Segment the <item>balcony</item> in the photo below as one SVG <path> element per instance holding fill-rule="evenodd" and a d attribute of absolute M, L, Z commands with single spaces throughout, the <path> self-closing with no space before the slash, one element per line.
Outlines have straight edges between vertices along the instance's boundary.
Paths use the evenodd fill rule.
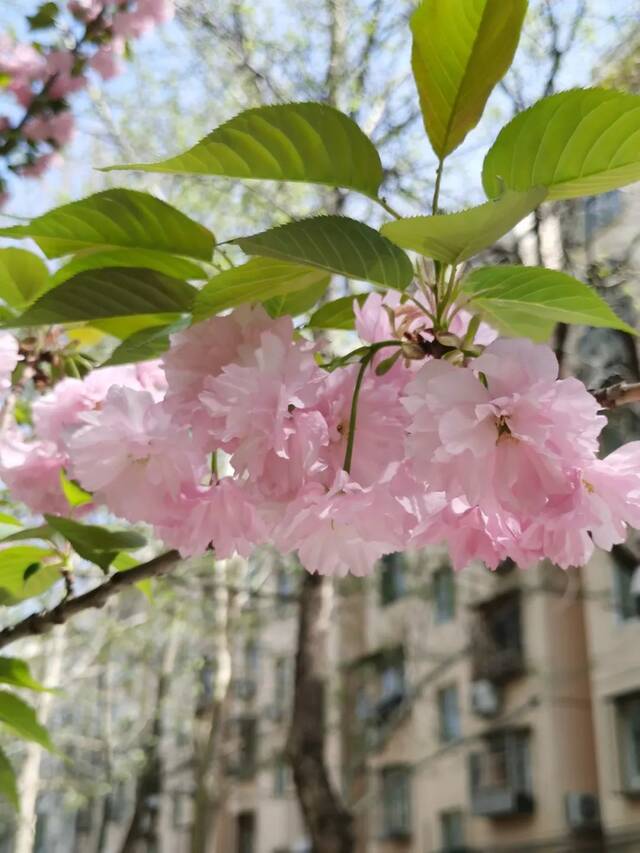
<path fill-rule="evenodd" d="M 527 731 L 515 730 L 493 733 L 486 737 L 483 750 L 470 754 L 470 779 L 471 805 L 473 814 L 491 818 L 530 814 L 534 808 L 530 770 L 529 737 Z"/>
<path fill-rule="evenodd" d="M 523 674 L 525 669 L 522 636 L 520 594 L 516 591 L 497 597 L 478 609 L 472 631 L 472 672 L 474 681 L 487 680 L 495 684 L 503 684 Z"/>

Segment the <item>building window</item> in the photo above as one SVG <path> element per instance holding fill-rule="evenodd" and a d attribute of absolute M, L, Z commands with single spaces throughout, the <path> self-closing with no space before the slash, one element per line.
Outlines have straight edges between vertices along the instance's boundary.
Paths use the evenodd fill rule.
<path fill-rule="evenodd" d="M 532 786 L 529 733 L 525 730 L 509 729 L 491 733 L 485 737 L 483 750 L 470 754 L 470 774 L 472 807 L 474 814 L 495 817 L 529 813 L 533 810 Z"/>
<path fill-rule="evenodd" d="M 461 737 L 461 726 L 458 696 L 458 689 L 456 685 L 451 685 L 438 692 L 438 706 L 439 718 L 440 740 L 443 743 L 449 743 Z"/>
<path fill-rule="evenodd" d="M 284 714 L 289 703 L 290 687 L 289 683 L 290 663 L 288 658 L 280 657 L 275 660 L 274 667 L 274 688 L 273 703 L 275 712 L 278 719 L 281 719 Z"/>
<path fill-rule="evenodd" d="M 253 637 L 246 642 L 244 652 L 244 665 L 245 675 L 247 679 L 257 680 L 259 671 L 259 648 L 257 642 Z"/>
<path fill-rule="evenodd" d="M 441 848 L 442 853 L 457 853 L 464 849 L 464 832 L 463 815 L 461 811 L 457 810 L 453 811 L 447 811 L 440 814 Z"/>
<path fill-rule="evenodd" d="M 628 549 L 615 545 L 612 551 L 614 563 L 614 584 L 616 611 L 620 619 L 625 621 L 640 618 L 640 565 L 635 557 Z"/>
<path fill-rule="evenodd" d="M 492 600 L 478 609 L 476 621 L 474 625 L 472 641 L 472 658 L 473 680 L 485 679 L 499 684 L 522 674 L 524 667 L 524 660 L 522 644 L 521 611 L 520 595 L 517 591 L 504 594 Z"/>
<path fill-rule="evenodd" d="M 406 593 L 406 559 L 404 554 L 400 552 L 396 552 L 391 554 L 385 555 L 380 559 L 380 603 L 384 606 L 390 604 L 403 597 Z"/>
<path fill-rule="evenodd" d="M 454 575 L 451 567 L 443 567 L 435 572 L 433 576 L 433 594 L 435 610 L 435 618 L 437 623 L 444 623 L 455 619 L 455 590 Z"/>
<path fill-rule="evenodd" d="M 236 852 L 237 853 L 255 853 L 256 820 L 254 812 L 243 812 L 237 815 Z"/>
<path fill-rule="evenodd" d="M 252 717 L 241 717 L 234 720 L 235 729 L 237 740 L 237 764 L 231 769 L 235 774 L 241 778 L 249 778 L 254 775 L 256 767 L 257 749 L 257 726 L 256 719 Z"/>
<path fill-rule="evenodd" d="M 625 790 L 635 793 L 640 793 L 640 693 L 635 693 L 620 698 L 616 701 L 619 730 L 619 746 L 622 763 L 622 777 Z"/>
<path fill-rule="evenodd" d="M 402 649 L 383 655 L 379 663 L 379 699 L 377 705 L 377 714 L 380 722 L 384 722 L 403 701 L 406 693 L 404 662 L 404 657 Z"/>
<path fill-rule="evenodd" d="M 284 757 L 280 756 L 276 760 L 274 767 L 273 784 L 273 792 L 275 797 L 282 797 L 286 795 L 292 787 L 291 772 L 290 766 Z"/>
<path fill-rule="evenodd" d="M 382 794 L 383 808 L 382 812 L 383 826 L 383 834 L 385 838 L 405 838 L 411 834 L 410 774 L 408 767 L 401 765 L 384 768 L 382 774 Z"/>
<path fill-rule="evenodd" d="M 282 566 L 277 569 L 276 578 L 276 604 L 277 610 L 281 613 L 287 610 L 295 598 L 296 592 L 296 577 L 293 569 Z"/>

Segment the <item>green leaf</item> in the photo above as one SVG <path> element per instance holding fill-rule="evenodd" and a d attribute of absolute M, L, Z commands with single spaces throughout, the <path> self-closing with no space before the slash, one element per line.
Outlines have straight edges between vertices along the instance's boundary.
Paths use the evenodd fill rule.
<path fill-rule="evenodd" d="M 265 309 L 273 318 L 288 315 L 294 317 L 308 312 L 323 296 L 331 279 L 327 276 L 303 289 L 288 294 L 284 294 L 264 301 Z"/>
<path fill-rule="evenodd" d="M 149 327 L 139 330 L 123 341 L 113 352 L 109 359 L 100 366 L 111 366 L 134 363 L 145 361 L 159 357 L 170 348 L 170 335 L 188 326 L 188 320 L 183 319 L 174 323 Z"/>
<path fill-rule="evenodd" d="M 331 278 L 326 272 L 298 264 L 266 257 L 268 258 L 255 258 L 240 266 L 225 271 L 213 277 L 198 293 L 195 299 L 193 309 L 194 321 L 200 321 L 221 311 L 242 303 L 262 301 L 271 297 L 289 294 L 322 283 L 326 289 Z"/>
<path fill-rule="evenodd" d="M 60 579 L 59 569 L 46 563 L 56 556 L 54 551 L 35 546 L 16 546 L 0 550 L 0 602 L 6 604 L 13 604 L 26 599 L 40 595 Z M 41 564 L 41 569 L 25 579 L 25 572 L 35 564 Z"/>
<path fill-rule="evenodd" d="M 0 721 L 23 739 L 37 743 L 44 748 L 50 751 L 55 750 L 46 730 L 38 721 L 34 709 L 20 698 L 6 691 L 0 691 Z"/>
<path fill-rule="evenodd" d="M 455 213 L 431 216 L 420 216 L 388 222 L 381 229 L 381 233 L 400 247 L 417 252 L 448 264 L 457 264 L 471 257 L 494 243 L 541 203 L 547 192 L 542 188 L 533 188 L 525 192 L 508 191 L 498 199 Z"/>
<path fill-rule="evenodd" d="M 504 333 L 510 335 L 531 337 L 535 340 L 546 340 L 556 322 L 620 329 L 635 334 L 635 330 L 617 317 L 604 300 L 592 289 L 582 282 L 562 272 L 535 267 L 505 266 L 477 268 L 463 282 L 463 291 L 472 298 L 470 309 L 480 309 L 489 322 Z"/>
<path fill-rule="evenodd" d="M 235 178 L 301 182 L 349 188 L 375 198 L 383 177 L 380 158 L 373 144 L 350 118 L 328 105 L 316 103 L 294 103 L 261 107 L 245 111 L 214 130 L 192 148 L 177 156 L 155 163 L 137 163 L 107 167 L 106 171 L 117 169 L 133 169 L 141 171 L 213 175 Z"/>
<path fill-rule="evenodd" d="M 56 2 L 45 2 L 39 6 L 34 14 L 26 16 L 26 20 L 28 21 L 30 30 L 47 29 L 54 26 L 59 11 Z"/>
<path fill-rule="evenodd" d="M 51 286 L 56 286 L 83 271 L 108 267 L 142 267 L 160 272 L 178 279 L 190 279 L 199 280 L 204 279 L 208 276 L 199 265 L 185 258 L 164 254 L 146 249 L 113 249 L 93 252 L 76 256 L 54 274 L 51 280 Z"/>
<path fill-rule="evenodd" d="M 368 226 L 350 218 L 338 216 L 320 216 L 293 222 L 248 237 L 232 240 L 249 255 L 261 255 L 312 266 L 354 279 L 368 281 L 386 287 L 405 289 L 413 280 L 413 267 L 407 255 L 392 243 Z"/>
<path fill-rule="evenodd" d="M 155 327 L 171 325 L 180 322 L 185 316 L 180 313 L 175 312 L 171 313 L 137 315 L 115 318 L 109 318 L 95 321 L 90 325 L 114 337 L 124 340 L 131 337 L 139 331 Z"/>
<path fill-rule="evenodd" d="M 14 686 L 40 692 L 47 691 L 47 689 L 32 677 L 27 663 L 22 659 L 11 657 L 0 657 L 0 682 Z"/>
<path fill-rule="evenodd" d="M 35 539 L 50 540 L 55 532 L 49 525 L 39 525 L 39 526 L 22 529 L 3 537 L 1 541 L 4 543 L 18 541 Z M 0 555 L 4 552 L 0 551 Z"/>
<path fill-rule="evenodd" d="M 18 248 L 9 247 L 0 249 L 0 298 L 11 307 L 21 309 L 51 286 L 48 269 L 43 261 L 36 255 L 31 252 Z"/>
<path fill-rule="evenodd" d="M 0 793 L 14 808 L 17 812 L 19 809 L 19 799 L 15 774 L 5 752 L 0 747 Z"/>
<path fill-rule="evenodd" d="M 4 513 L 0 513 L 0 540 L 6 536 L 16 531 L 16 528 L 20 529 L 22 527 L 22 523 L 14 517 Z"/>
<path fill-rule="evenodd" d="M 60 469 L 60 478 L 61 488 L 71 509 L 91 503 L 93 499 L 93 495 L 85 490 L 75 481 L 68 478 L 64 470 Z"/>
<path fill-rule="evenodd" d="M 196 289 L 185 282 L 151 270 L 115 267 L 82 272 L 43 295 L 19 317 L 4 325 L 8 327 L 58 324 L 146 314 L 172 314 L 190 311 Z"/>
<path fill-rule="evenodd" d="M 410 20 L 413 37 L 412 65 L 420 100 L 425 127 L 435 153 L 442 160 L 461 143 L 467 134 L 479 121 L 490 93 L 509 67 L 516 49 L 527 5 L 526 0 L 424 0 Z"/>
<path fill-rule="evenodd" d="M 211 232 L 170 205 L 146 193 L 115 187 L 54 209 L 34 219 L 28 224 L 0 229 L 0 236 L 13 238 L 32 237 L 48 258 L 54 258 L 84 250 L 124 248 L 147 249 L 155 252 L 187 256 L 207 260 L 211 258 L 215 241 Z"/>
<path fill-rule="evenodd" d="M 106 571 L 117 556 L 120 551 L 140 548 L 146 544 L 146 539 L 140 534 L 134 531 L 115 531 L 94 525 L 85 525 L 67 518 L 45 514 L 46 521 L 70 543 L 78 554 Z"/>
<path fill-rule="evenodd" d="M 640 180 L 640 96 L 604 89 L 592 88 L 566 91 L 545 98 L 517 116 L 503 128 L 486 156 L 483 167 L 483 185 L 488 196 L 493 197 L 500 194 L 503 187 L 523 191 L 535 186 L 547 186 L 550 199 L 562 199 L 605 192 Z"/>
<path fill-rule="evenodd" d="M 312 315 L 309 321 L 308 326 L 312 328 L 351 330 L 355 328 L 355 316 L 353 310 L 353 302 L 355 298 L 362 304 L 366 299 L 368 294 L 360 294 L 356 296 L 349 296 L 341 297 L 325 304 Z"/>

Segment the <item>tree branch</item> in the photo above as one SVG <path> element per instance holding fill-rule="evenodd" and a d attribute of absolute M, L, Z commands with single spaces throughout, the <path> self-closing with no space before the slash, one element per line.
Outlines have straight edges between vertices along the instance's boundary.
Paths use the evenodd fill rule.
<path fill-rule="evenodd" d="M 628 404 L 640 402 L 640 382 L 631 383 L 622 381 L 591 392 L 599 404 L 606 409 L 613 409 Z"/>
<path fill-rule="evenodd" d="M 51 610 L 33 614 L 12 626 L 0 630 L 0 648 L 20 639 L 48 632 L 56 625 L 65 623 L 68 619 L 87 609 L 103 607 L 109 598 L 123 589 L 148 578 L 162 576 L 175 568 L 181 560 L 179 552 L 172 550 L 132 569 L 116 573 L 104 583 L 75 598 L 66 598 Z"/>

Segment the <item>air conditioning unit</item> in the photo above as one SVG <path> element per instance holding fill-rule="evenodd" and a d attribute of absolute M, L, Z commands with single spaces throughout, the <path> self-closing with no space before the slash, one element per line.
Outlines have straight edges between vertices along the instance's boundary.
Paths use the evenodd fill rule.
<path fill-rule="evenodd" d="M 487 679 L 480 679 L 471 683 L 471 708 L 473 713 L 479 716 L 490 717 L 496 716 L 500 709 L 500 694 L 498 689 L 495 684 Z"/>
<path fill-rule="evenodd" d="M 565 795 L 565 808 L 567 823 L 571 829 L 576 831 L 587 830 L 594 830 L 600 828 L 600 813 L 598 797 L 594 794 L 577 792 L 570 792 Z"/>

